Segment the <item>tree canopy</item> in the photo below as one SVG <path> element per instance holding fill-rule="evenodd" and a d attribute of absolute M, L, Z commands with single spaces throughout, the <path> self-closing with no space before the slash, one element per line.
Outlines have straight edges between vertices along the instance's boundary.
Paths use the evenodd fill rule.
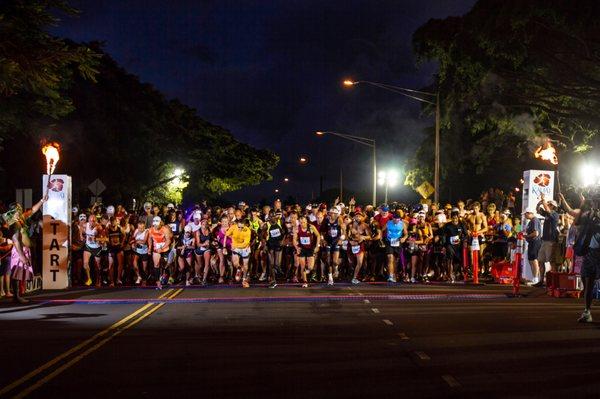
<path fill-rule="evenodd" d="M 76 12 L 61 1 L 27 1 L 11 0 L 0 8 L 0 135 L 6 138 L 5 146 L 13 151 L 4 151 L 0 164 L 4 168 L 5 194 L 32 181 L 36 187 L 43 167 L 39 147 L 39 139 L 51 139 L 60 142 L 63 149 L 58 172 L 73 175 L 75 198 L 84 201 L 89 195 L 86 186 L 98 177 L 109 187 L 105 195 L 112 200 L 125 201 L 131 199 L 180 201 L 183 195 L 191 198 L 212 197 L 271 179 L 271 173 L 279 158 L 270 151 L 257 149 L 236 140 L 230 132 L 199 117 L 197 111 L 174 99 L 168 99 L 151 85 L 124 70 L 103 50 L 98 42 L 82 45 L 53 37 L 44 31 L 50 25 L 59 21 L 51 14 L 57 10 Z"/>
<path fill-rule="evenodd" d="M 547 138 L 558 146 L 562 163 L 591 150 L 599 143 L 600 115 L 596 112 L 600 107 L 600 3 L 592 0 L 521 1 L 517 0 L 481 0 L 464 16 L 430 20 L 413 34 L 414 51 L 420 61 L 437 61 L 439 69 L 433 89 L 440 92 L 442 111 L 442 175 L 446 186 L 463 187 L 466 175 L 476 173 L 484 181 L 496 177 L 501 182 L 514 180 L 524 167 L 532 166 L 532 149 Z M 409 183 L 417 185 L 432 174 L 432 131 L 412 162 Z"/>

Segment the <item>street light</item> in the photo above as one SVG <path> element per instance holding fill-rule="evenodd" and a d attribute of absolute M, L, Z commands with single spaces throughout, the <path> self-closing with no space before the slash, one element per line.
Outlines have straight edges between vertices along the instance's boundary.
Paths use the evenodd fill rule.
<path fill-rule="evenodd" d="M 373 139 L 353 135 L 345 134 L 333 131 L 318 131 L 315 133 L 319 136 L 322 136 L 326 134 L 332 135 L 364 145 L 372 148 L 373 154 L 373 186 L 372 201 L 373 207 L 377 205 L 376 197 L 377 199 L 377 177 L 376 154 L 376 141 Z"/>
<path fill-rule="evenodd" d="M 285 183 L 289 182 L 289 178 L 285 177 L 284 180 L 284 182 L 287 182 Z"/>
<path fill-rule="evenodd" d="M 387 203 L 388 201 L 388 188 L 393 187 L 398 183 L 399 177 L 399 173 L 395 170 L 383 170 L 378 173 L 378 182 L 380 186 L 385 186 L 385 198 L 384 202 Z"/>
<path fill-rule="evenodd" d="M 310 158 L 308 156 L 304 155 L 300 155 L 298 159 L 299 164 L 302 165 L 306 165 L 310 162 Z"/>
<path fill-rule="evenodd" d="M 434 184 L 434 202 L 439 203 L 439 190 L 440 168 L 440 110 L 439 91 L 435 93 L 428 92 L 405 88 L 381 83 L 368 81 L 355 81 L 347 79 L 343 81 L 343 85 L 348 86 L 354 86 L 360 84 L 366 84 L 399 94 L 427 104 L 435 105 L 436 109 L 435 120 L 435 139 Z M 418 96 L 428 96 L 430 99 L 425 99 Z M 432 100 L 434 96 L 436 100 Z"/>

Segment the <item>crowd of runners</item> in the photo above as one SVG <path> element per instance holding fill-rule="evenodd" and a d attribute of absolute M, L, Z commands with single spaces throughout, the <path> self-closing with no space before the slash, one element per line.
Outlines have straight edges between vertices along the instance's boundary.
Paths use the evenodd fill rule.
<path fill-rule="evenodd" d="M 482 278 L 489 276 L 491 261 L 509 257 L 521 228 L 520 216 L 514 216 L 514 202 L 508 196 L 498 203 L 483 197 L 483 202 L 459 202 L 442 206 L 391 204 L 359 206 L 352 200 L 348 203 L 293 205 L 284 205 L 277 199 L 272 206 L 250 207 L 242 202 L 235 206 L 221 208 L 198 204 L 188 211 L 170 204 L 162 206 L 145 203 L 141 212 L 128 211 L 122 206 L 94 207 L 86 212 L 73 214 L 71 276 L 73 284 L 97 285 L 154 285 L 159 288 L 168 284 L 202 285 L 213 284 L 240 284 L 246 288 L 252 283 L 263 283 L 274 289 L 281 282 L 297 283 L 307 288 L 310 283 L 324 282 L 332 286 L 337 281 L 348 281 L 354 284 L 379 281 L 414 283 L 418 282 L 467 280 L 472 278 L 471 255 L 475 240 L 480 255 L 479 268 Z"/>

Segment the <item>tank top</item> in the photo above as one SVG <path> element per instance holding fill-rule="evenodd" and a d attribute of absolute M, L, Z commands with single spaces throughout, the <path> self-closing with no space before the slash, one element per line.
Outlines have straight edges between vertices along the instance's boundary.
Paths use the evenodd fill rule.
<path fill-rule="evenodd" d="M 109 245 L 114 248 L 115 247 L 120 247 L 122 242 L 123 234 L 121 229 L 119 226 L 115 227 L 109 226 L 108 229 Z"/>
<path fill-rule="evenodd" d="M 196 224 L 193 222 L 188 224 L 192 227 L 192 233 L 194 233 L 199 230 L 201 229 L 201 223 L 197 224 Z"/>
<path fill-rule="evenodd" d="M 228 249 L 231 249 L 232 239 L 231 237 L 227 237 L 220 227 L 218 230 L 216 234 L 216 236 L 218 243 L 219 248 L 223 248 L 224 246 Z M 226 243 L 225 244 L 225 245 L 222 244 Z"/>
<path fill-rule="evenodd" d="M 400 240 L 403 234 L 404 228 L 404 222 L 402 221 L 395 223 L 392 219 L 386 223 L 387 231 L 387 238 L 390 242 L 390 246 L 397 247 L 400 245 Z"/>
<path fill-rule="evenodd" d="M 273 243 L 279 243 L 282 241 L 283 237 L 283 230 L 279 224 L 278 223 L 274 224 L 270 224 L 268 221 L 267 226 L 268 242 L 272 244 Z"/>
<path fill-rule="evenodd" d="M 135 251 L 139 254 L 148 254 L 147 235 L 148 230 L 147 229 L 143 231 L 136 230 L 137 235 L 136 233 L 134 237 L 134 238 L 136 242 L 134 245 Z M 137 243 L 137 241 L 143 241 L 143 243 L 141 244 Z"/>
<path fill-rule="evenodd" d="M 166 251 L 169 247 L 166 247 L 166 237 L 162 229 L 156 230 L 155 228 L 151 228 L 150 230 L 150 234 L 152 238 L 153 242 L 154 251 L 161 253 Z"/>
<path fill-rule="evenodd" d="M 96 236 L 98 233 L 97 229 L 98 225 L 97 224 L 94 228 L 90 227 L 89 221 L 85 226 L 85 230 L 86 244 L 89 248 L 99 248 L 100 244 L 96 241 Z"/>
<path fill-rule="evenodd" d="M 195 236 L 191 235 L 188 237 L 186 237 L 185 232 L 184 234 L 181 238 L 181 242 L 186 249 L 189 249 L 194 247 L 194 237 Z"/>
<path fill-rule="evenodd" d="M 315 236 L 309 226 L 307 230 L 303 230 L 299 225 L 297 232 L 298 242 L 301 248 L 306 249 L 314 249 L 316 245 L 316 241 Z"/>
<path fill-rule="evenodd" d="M 325 236 L 325 240 L 330 244 L 334 241 L 336 241 L 339 239 L 341 230 L 340 225 L 336 219 L 333 223 L 328 219 L 326 219 L 323 224 L 323 232 Z"/>

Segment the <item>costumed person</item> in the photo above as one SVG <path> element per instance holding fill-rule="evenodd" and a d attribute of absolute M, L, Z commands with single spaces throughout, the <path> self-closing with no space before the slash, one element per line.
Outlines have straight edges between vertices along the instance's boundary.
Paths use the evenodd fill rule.
<path fill-rule="evenodd" d="M 47 195 L 32 207 L 31 211 L 24 214 L 22 206 L 18 203 L 10 204 L 9 211 L 1 216 L 7 226 L 13 245 L 11 252 L 10 265 L 11 286 L 13 293 L 13 301 L 22 304 L 30 302 L 21 296 L 20 286 L 22 282 L 31 281 L 34 277 L 31 259 L 31 249 L 32 244 L 29 236 L 28 229 L 29 218 L 38 211 L 47 199 Z"/>

